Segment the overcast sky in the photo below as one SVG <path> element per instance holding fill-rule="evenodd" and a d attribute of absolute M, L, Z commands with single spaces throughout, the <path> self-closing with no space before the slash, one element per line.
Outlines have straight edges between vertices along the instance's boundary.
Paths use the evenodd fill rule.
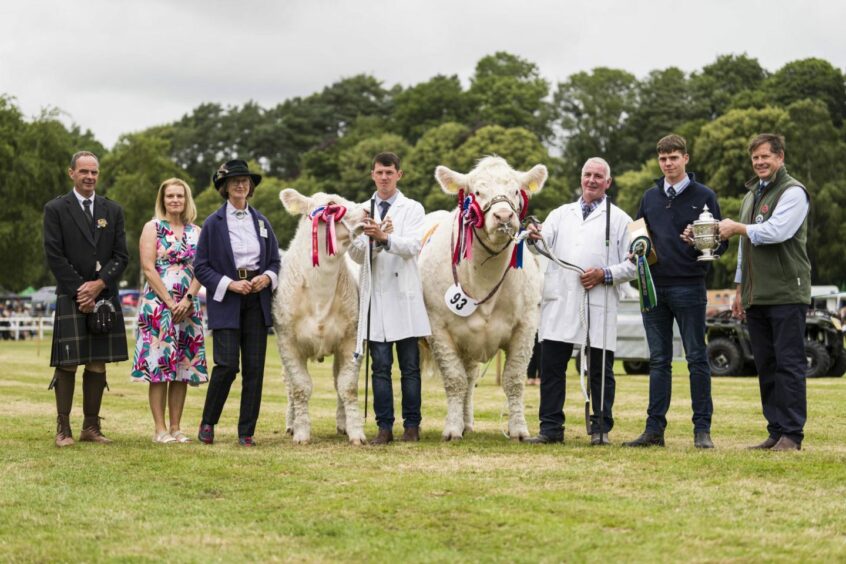
<path fill-rule="evenodd" d="M 204 101 L 238 106 L 251 99 L 268 108 L 287 98 L 311 94 L 343 77 L 368 72 L 387 86 L 416 84 L 439 74 L 457 74 L 466 82 L 479 58 L 503 49 L 536 63 L 544 76 L 554 84 L 579 71 L 605 66 L 624 69 L 642 78 L 650 70 L 676 66 L 690 72 L 714 61 L 719 54 L 747 53 L 772 72 L 791 60 L 820 56 L 842 70 L 846 64 L 846 3 L 841 0 L 605 0 L 424 0 L 394 1 L 146 0 L 4 1 L 0 5 L 0 94 L 12 95 L 27 116 L 37 115 L 44 107 L 60 108 L 64 120 L 92 130 L 100 141 L 110 147 L 120 134 L 178 119 Z"/>

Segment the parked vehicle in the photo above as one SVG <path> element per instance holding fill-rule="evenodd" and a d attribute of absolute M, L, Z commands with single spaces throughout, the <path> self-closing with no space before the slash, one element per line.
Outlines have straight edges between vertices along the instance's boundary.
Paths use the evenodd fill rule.
<path fill-rule="evenodd" d="M 712 374 L 716 376 L 735 376 L 756 374 L 748 329 L 745 323 L 731 317 L 731 311 L 724 311 L 707 318 L 707 351 Z M 809 309 L 806 319 L 805 348 L 808 366 L 807 365 L 806 377 L 843 376 L 846 372 L 846 353 L 843 346 L 843 336 L 841 320 L 836 314 L 820 309 Z"/>

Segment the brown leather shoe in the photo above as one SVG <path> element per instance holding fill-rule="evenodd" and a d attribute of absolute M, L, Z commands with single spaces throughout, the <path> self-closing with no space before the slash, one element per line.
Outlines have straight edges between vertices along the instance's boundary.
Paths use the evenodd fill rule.
<path fill-rule="evenodd" d="M 768 450 L 772 448 L 777 444 L 778 440 L 772 437 L 768 437 L 767 439 L 760 443 L 756 445 L 748 447 L 749 450 Z"/>
<path fill-rule="evenodd" d="M 801 444 L 793 440 L 786 436 L 782 436 L 774 446 L 769 450 L 774 451 L 795 451 L 801 450 Z"/>
<path fill-rule="evenodd" d="M 59 447 L 73 446 L 74 442 L 69 421 L 69 416 L 65 415 L 58 415 L 57 420 L 57 430 L 55 440 L 55 445 Z"/>
<path fill-rule="evenodd" d="M 79 441 L 93 442 L 101 444 L 110 444 L 112 441 L 103 435 L 100 428 L 100 417 L 86 417 L 83 424 L 83 428 L 80 434 Z"/>
<path fill-rule="evenodd" d="M 420 440 L 419 435 L 419 427 L 409 427 L 404 429 L 403 437 L 400 440 L 404 442 L 417 442 Z"/>
<path fill-rule="evenodd" d="M 387 429 L 379 428 L 377 436 L 369 442 L 372 445 L 386 445 L 391 442 L 393 442 L 393 435 L 391 430 Z"/>

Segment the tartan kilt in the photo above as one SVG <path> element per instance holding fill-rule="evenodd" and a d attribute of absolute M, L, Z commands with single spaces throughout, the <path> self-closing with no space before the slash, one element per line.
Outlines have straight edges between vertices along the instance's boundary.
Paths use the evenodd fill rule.
<path fill-rule="evenodd" d="M 74 299 L 68 295 L 57 295 L 54 322 L 51 358 L 50 367 L 73 366 L 95 362 L 114 362 L 128 360 L 127 344 L 124 321 L 120 305 L 116 297 L 111 298 L 116 310 L 116 320 L 109 334 L 90 335 L 86 323 L 86 314 L 80 312 Z"/>

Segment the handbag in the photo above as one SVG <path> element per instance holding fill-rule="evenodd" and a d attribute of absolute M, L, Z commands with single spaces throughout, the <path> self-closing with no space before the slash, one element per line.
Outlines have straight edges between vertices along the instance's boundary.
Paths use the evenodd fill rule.
<path fill-rule="evenodd" d="M 86 322 L 88 330 L 91 334 L 109 334 L 116 320 L 116 310 L 110 299 L 101 299 L 95 303 L 93 312 L 87 314 Z"/>

